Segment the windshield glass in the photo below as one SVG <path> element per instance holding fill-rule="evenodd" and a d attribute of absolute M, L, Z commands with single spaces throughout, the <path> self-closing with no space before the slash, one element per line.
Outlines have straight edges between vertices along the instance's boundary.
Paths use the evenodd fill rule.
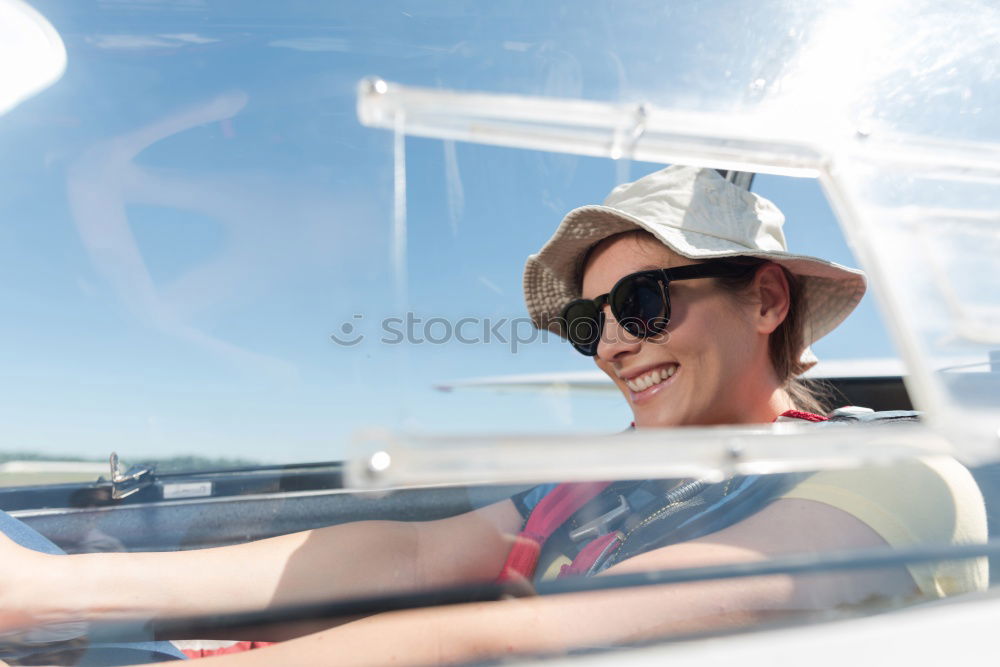
<path fill-rule="evenodd" d="M 144 604 L 86 620 L 109 639 L 150 639 L 132 623 L 151 619 L 164 638 L 249 640 L 248 626 L 538 592 L 523 612 L 547 628 L 545 599 L 570 589 L 658 582 L 667 588 L 574 594 L 634 611 L 633 625 L 569 633 L 556 643 L 526 641 L 512 650 L 542 653 L 772 623 L 784 624 L 871 613 L 986 589 L 1000 417 L 1000 309 L 997 160 L 996 10 L 973 2 L 961 12 L 917 4 L 677 3 L 494 5 L 252 6 L 239 2 L 0 2 L 9 20 L 2 63 L 31 62 L 18 76 L 0 73 L 0 210 L 4 212 L 2 342 L 0 508 L 69 552 L 170 552 L 239 545 L 218 562 L 248 562 L 245 577 L 263 582 L 258 596 L 230 595 L 222 573 L 193 555 L 181 568 L 206 572 L 200 586 L 221 592 L 213 607 L 172 603 L 168 578 L 140 595 Z M 545 280 L 525 278 L 525 260 L 545 246 L 569 210 L 602 203 L 614 188 L 659 174 L 695 174 L 695 183 L 641 186 L 607 201 L 627 219 L 614 233 L 569 230 L 540 261 Z M 609 300 L 586 323 L 626 333 L 583 356 L 553 328 L 537 328 L 543 301 L 554 318 L 573 297 Z M 738 276 L 628 282 L 625 276 L 748 254 L 773 263 Z M 583 489 L 579 503 L 535 521 L 554 526 L 529 558 L 516 548 L 538 503 Z M 655 601 L 663 594 L 697 601 L 687 614 L 662 617 Z M 683 243 L 649 223 L 680 210 L 670 229 L 694 230 Z M 176 567 L 152 557 L 135 561 L 134 577 Z M 716 613 L 738 591 L 756 590 L 749 607 Z M 981 549 L 946 567 L 934 549 Z M 945 516 L 921 533 L 898 517 Z M 300 531 L 372 521 L 407 521 L 316 533 Z M 800 374 L 819 403 L 787 389 Z M 315 584 L 325 559 L 333 558 L 330 586 Z M 42 617 L 28 614 L 10 626 L 40 627 Z M 785 353 L 772 344 L 778 330 L 790 331 Z M 504 558 L 531 561 L 527 571 L 507 569 Z M 426 661 L 493 656 L 443 653 Z M 663 575 L 707 565 L 724 571 Z M 852 549 L 870 560 L 843 564 Z"/>

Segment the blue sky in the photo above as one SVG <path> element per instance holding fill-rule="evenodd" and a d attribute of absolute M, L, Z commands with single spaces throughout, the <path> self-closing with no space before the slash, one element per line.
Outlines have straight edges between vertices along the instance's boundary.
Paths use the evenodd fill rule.
<path fill-rule="evenodd" d="M 431 10 L 397 2 L 380 12 L 361 4 L 312 16 L 292 2 L 277 19 L 256 4 L 192 3 L 142 13 L 143 3 L 36 3 L 67 42 L 68 68 L 63 80 L 0 120 L 1 304 L 6 315 L 0 334 L 0 419 L 5 425 L 0 448 L 103 456 L 115 448 L 124 458 L 192 453 L 279 461 L 332 459 L 342 456 L 352 433 L 373 425 L 429 431 L 614 431 L 629 421 L 619 398 L 433 391 L 436 382 L 476 376 L 587 369 L 592 363 L 553 339 L 512 352 L 504 343 L 391 346 L 378 343 L 380 319 L 400 315 L 393 301 L 392 228 L 392 136 L 361 127 L 354 116 L 356 81 L 371 74 L 414 85 L 632 101 L 646 96 L 664 105 L 713 107 L 726 96 L 705 81 L 738 81 L 761 65 L 707 50 L 704 38 L 662 25 L 667 34 L 645 27 L 631 43 L 608 29 L 603 14 L 571 11 L 571 4 L 498 6 L 489 17 L 468 16 L 462 4 L 443 3 Z M 540 247 L 569 208 L 602 200 L 621 168 L 609 160 L 408 138 L 408 310 L 421 317 L 523 318 L 519 274 L 526 256 Z M 786 231 L 793 250 L 855 265 L 815 181 L 759 176 L 754 189 L 778 203 L 789 219 Z M 893 353 L 868 298 L 849 322 L 814 349 L 825 358 L 878 357 Z M 668 37 L 679 67 L 668 71 L 640 49 Z M 329 338 L 349 321 L 367 338 L 354 347 L 337 346 Z M 679 66 L 701 49 L 701 79 Z M 632 179 L 657 166 L 630 164 Z M 599 48 L 581 37 L 600 33 Z"/>

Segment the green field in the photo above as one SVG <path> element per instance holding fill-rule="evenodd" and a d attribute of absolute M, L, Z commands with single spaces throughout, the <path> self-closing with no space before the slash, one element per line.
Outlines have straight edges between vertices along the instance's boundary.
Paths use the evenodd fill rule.
<path fill-rule="evenodd" d="M 111 475 L 106 460 L 80 457 L 43 455 L 21 451 L 0 452 L 0 487 L 22 486 L 65 483 L 96 482 L 100 476 L 107 478 Z M 134 463 L 155 466 L 156 471 L 162 473 L 186 472 L 258 465 L 257 461 L 247 459 L 225 458 L 213 458 L 193 456 L 177 456 L 157 460 L 121 461 L 122 468 L 127 468 Z M 61 470 L 44 470 L 48 464 L 58 464 Z M 12 466 L 23 465 L 25 470 L 3 470 Z M 38 470 L 32 470 L 32 464 L 38 464 Z M 80 470 L 73 470 L 74 464 L 79 464 Z"/>
<path fill-rule="evenodd" d="M 0 472 L 0 487 L 26 486 L 31 485 L 90 482 L 97 481 L 97 476 L 91 473 L 76 473 L 42 472 L 6 473 Z"/>

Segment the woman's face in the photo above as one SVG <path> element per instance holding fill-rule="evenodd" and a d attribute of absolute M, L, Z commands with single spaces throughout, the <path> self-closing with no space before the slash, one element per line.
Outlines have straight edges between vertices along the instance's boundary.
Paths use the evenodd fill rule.
<path fill-rule="evenodd" d="M 637 427 L 654 427 L 771 421 L 776 416 L 764 405 L 774 392 L 774 373 L 767 351 L 767 335 L 759 333 L 752 318 L 755 304 L 718 287 L 712 278 L 676 281 L 669 286 L 672 316 L 665 332 L 648 339 L 633 337 L 620 327 L 608 307 L 604 307 L 605 327 L 594 361 L 613 380 L 630 403 Z M 628 234 L 611 238 L 595 247 L 584 270 L 582 290 L 584 298 L 594 298 L 609 291 L 622 276 L 643 270 L 681 266 L 697 262 L 679 255 L 649 236 Z"/>

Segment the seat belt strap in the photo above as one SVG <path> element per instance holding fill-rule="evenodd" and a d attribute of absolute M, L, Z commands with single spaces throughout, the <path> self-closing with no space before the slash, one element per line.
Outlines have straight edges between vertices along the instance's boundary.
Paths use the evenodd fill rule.
<path fill-rule="evenodd" d="M 828 421 L 827 417 L 804 411 L 796 410 L 788 410 L 780 414 L 780 417 L 783 417 L 803 420 L 811 422 L 819 422 Z"/>
<path fill-rule="evenodd" d="M 621 532 L 615 531 L 601 536 L 591 541 L 581 550 L 570 564 L 563 565 L 557 577 L 561 578 L 566 576 L 583 575 L 589 574 L 596 563 L 602 562 L 619 548 L 622 544 L 623 536 Z"/>
<path fill-rule="evenodd" d="M 501 582 L 519 578 L 530 579 L 534 574 L 542 547 L 549 537 L 577 511 L 607 488 L 612 482 L 561 483 L 543 498 L 532 511 L 524 528 L 515 538 L 515 542 L 497 579 Z"/>

